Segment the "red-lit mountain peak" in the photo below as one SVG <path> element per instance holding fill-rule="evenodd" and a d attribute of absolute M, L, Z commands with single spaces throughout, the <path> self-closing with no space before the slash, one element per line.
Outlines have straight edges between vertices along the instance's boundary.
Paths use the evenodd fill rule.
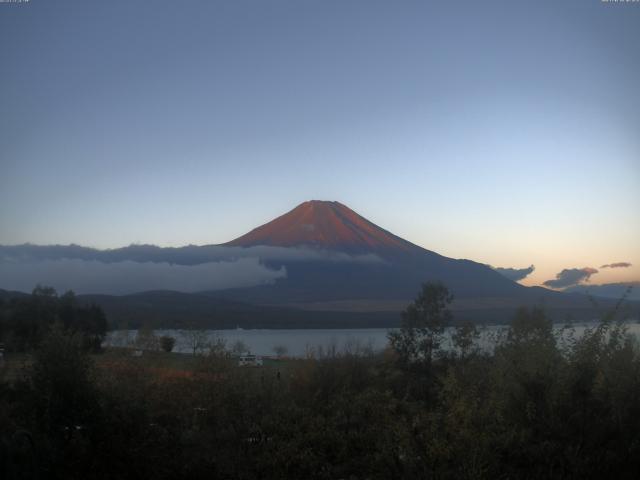
<path fill-rule="evenodd" d="M 380 252 L 397 250 L 408 251 L 418 247 L 377 226 L 339 202 L 311 200 L 301 204 L 289 212 L 271 221 L 228 243 L 227 245 L 245 247 L 262 245 L 283 247 L 310 246 L 353 253 Z"/>

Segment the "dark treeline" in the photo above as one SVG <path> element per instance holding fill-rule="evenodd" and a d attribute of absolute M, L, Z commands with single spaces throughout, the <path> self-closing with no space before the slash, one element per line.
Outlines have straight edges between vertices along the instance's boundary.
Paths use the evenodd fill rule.
<path fill-rule="evenodd" d="M 37 286 L 30 295 L 23 295 L 5 298 L 0 298 L 0 342 L 4 343 L 6 350 L 15 352 L 36 350 L 46 337 L 54 324 L 59 323 L 65 331 L 72 334 L 77 333 L 82 341 L 84 350 L 99 351 L 107 331 L 107 321 L 104 313 L 101 308 L 94 304 L 79 303 L 71 290 L 59 296 L 54 288 L 49 287 Z"/>
<path fill-rule="evenodd" d="M 80 300 L 98 305 L 106 312 L 110 329 L 114 329 L 150 327 L 156 329 L 234 329 L 238 327 L 249 329 L 294 329 L 317 328 L 384 328 L 399 326 L 397 313 L 389 312 L 342 312 L 308 311 L 292 308 L 248 304 L 216 297 L 212 294 L 185 293 L 166 291 L 154 291 L 122 296 L 94 295 L 79 295 Z"/>
<path fill-rule="evenodd" d="M 343 352 L 326 352 L 310 359 L 282 361 L 276 367 L 238 368 L 222 349 L 197 357 L 190 375 L 168 375 L 145 368 L 143 360 L 123 355 L 117 362 L 100 362 L 101 355 L 89 355 L 82 332 L 56 321 L 35 349 L 35 361 L 24 380 L 0 384 L 0 429 L 2 436 L 0 467 L 4 465 L 5 478 L 99 479 L 122 478 L 355 479 L 636 478 L 640 468 L 640 357 L 637 344 L 612 314 L 578 337 L 569 330 L 559 336 L 542 310 L 520 310 L 505 333 L 497 336 L 491 352 L 478 346 L 478 333 L 473 325 L 459 325 L 454 336 L 455 352 L 441 349 L 443 328 L 452 320 L 447 308 L 450 298 L 445 287 L 428 283 L 414 303 L 403 314 L 402 329 L 390 337 L 390 348 L 381 355 L 357 347 Z"/>

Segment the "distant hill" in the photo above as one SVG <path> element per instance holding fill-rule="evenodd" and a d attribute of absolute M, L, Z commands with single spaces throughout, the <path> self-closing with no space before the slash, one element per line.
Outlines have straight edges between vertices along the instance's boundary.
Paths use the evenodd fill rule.
<path fill-rule="evenodd" d="M 158 329 L 233 329 L 237 328 L 252 329 L 359 328 L 389 328 L 398 327 L 401 319 L 399 312 L 407 306 L 403 301 L 388 302 L 372 301 L 307 304 L 292 306 L 275 306 L 255 305 L 216 298 L 206 294 L 191 294 L 167 291 L 152 291 L 123 296 L 103 295 L 77 295 L 77 301 L 86 304 L 97 304 L 105 311 L 110 329 L 130 328 L 135 329 L 146 326 Z M 520 305 L 517 301 L 505 304 L 503 300 L 485 298 L 484 302 L 472 301 L 455 301 L 452 307 L 455 322 L 470 321 L 481 324 L 501 324 L 510 322 L 514 310 Z M 548 306 L 546 310 L 554 321 L 560 322 L 570 319 L 576 321 L 593 319 L 597 313 L 589 303 L 576 307 Z M 5 302 L 13 298 L 25 298 L 27 293 L 0 290 L 0 299 Z M 610 301 L 609 308 L 616 302 Z"/>
<path fill-rule="evenodd" d="M 6 301 L 12 298 L 17 298 L 24 297 L 28 296 L 28 294 L 24 292 L 10 291 L 0 289 L 0 300 Z"/>
<path fill-rule="evenodd" d="M 629 300 L 640 301 L 640 282 L 627 282 L 625 283 L 615 283 L 596 285 L 579 285 L 571 287 L 565 290 L 565 292 L 588 295 L 595 297 L 614 299 L 618 300 L 624 297 Z"/>
<path fill-rule="evenodd" d="M 356 328 L 397 326 L 398 316 L 389 312 L 368 313 L 356 312 L 310 312 L 292 308 L 260 306 L 214 298 L 203 294 L 190 294 L 166 291 L 158 291 L 122 296 L 96 295 L 78 295 L 79 301 L 100 305 L 107 315 L 111 328 L 137 328 L 147 324 L 155 328 L 197 328 L 228 329 L 243 328 L 247 329 L 266 328 Z"/>

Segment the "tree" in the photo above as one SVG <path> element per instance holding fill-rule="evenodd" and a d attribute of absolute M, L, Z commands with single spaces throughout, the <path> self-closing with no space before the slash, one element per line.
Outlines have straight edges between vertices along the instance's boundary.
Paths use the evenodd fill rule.
<path fill-rule="evenodd" d="M 208 339 L 207 344 L 209 351 L 209 356 L 221 358 L 226 358 L 228 355 L 226 341 L 220 334 L 216 333 L 213 339 Z"/>
<path fill-rule="evenodd" d="M 207 331 L 198 329 L 190 329 L 182 332 L 182 336 L 184 337 L 186 343 L 192 351 L 194 356 L 199 353 L 203 353 L 206 348 L 210 346 L 208 339 Z"/>
<path fill-rule="evenodd" d="M 78 333 L 82 338 L 82 348 L 86 350 L 99 351 L 106 335 L 107 325 L 107 320 L 101 308 L 95 305 L 87 305 L 79 303 L 71 290 L 59 297 L 54 288 L 38 285 L 30 296 L 12 299 L 4 314 L 4 335 L 7 339 L 9 349 L 19 351 L 37 349 L 42 340 L 46 337 L 53 324 L 58 321 L 64 329 L 70 333 Z"/>
<path fill-rule="evenodd" d="M 154 330 L 147 325 L 138 330 L 138 331 L 135 343 L 140 348 L 144 350 L 157 350 L 159 346 L 158 341 L 158 337 L 155 335 Z"/>
<path fill-rule="evenodd" d="M 162 350 L 168 353 L 170 353 L 173 349 L 175 345 L 176 341 L 176 339 L 170 336 L 161 336 L 159 339 L 159 343 Z"/>
<path fill-rule="evenodd" d="M 286 346 L 282 345 L 277 345 L 273 347 L 273 350 L 277 357 L 280 358 L 284 356 L 288 353 L 288 350 Z"/>
<path fill-rule="evenodd" d="M 392 347 L 400 357 L 405 364 L 416 362 L 423 362 L 430 366 L 434 356 L 438 352 L 445 328 L 451 321 L 452 316 L 448 306 L 454 298 L 443 284 L 436 282 L 428 282 L 423 284 L 422 289 L 415 300 L 402 314 L 402 322 L 400 330 L 389 333 L 388 338 Z"/>
<path fill-rule="evenodd" d="M 32 296 L 41 299 L 53 299 L 57 298 L 57 292 L 54 288 L 49 286 L 44 286 L 39 284 L 32 290 Z"/>
<path fill-rule="evenodd" d="M 107 322 L 104 313 L 100 307 L 94 304 L 88 306 L 79 304 L 73 291 L 69 290 L 59 298 L 57 310 L 58 318 L 66 330 L 72 333 L 79 332 L 83 338 L 83 348 L 96 352 L 100 351 L 103 340 L 106 336 L 107 326 Z"/>
<path fill-rule="evenodd" d="M 453 345 L 458 349 L 461 359 L 466 358 L 473 350 L 474 344 L 480 336 L 480 333 L 474 324 L 470 322 L 466 322 L 461 325 L 457 326 L 455 331 L 451 337 Z"/>
<path fill-rule="evenodd" d="M 46 431 L 62 432 L 84 424 L 92 419 L 98 402 L 94 384 L 92 382 L 92 373 L 93 365 L 83 346 L 82 334 L 67 332 L 61 324 L 54 324 L 36 354 L 31 377 L 36 400 L 36 415 L 40 426 Z"/>
<path fill-rule="evenodd" d="M 246 344 L 246 343 L 241 340 L 236 340 L 233 344 L 231 348 L 231 352 L 235 355 L 241 355 L 249 351 L 249 347 Z"/>
<path fill-rule="evenodd" d="M 114 345 L 118 347 L 129 348 L 131 344 L 131 336 L 129 328 L 129 325 L 127 321 L 122 321 L 118 326 L 118 330 L 116 330 L 112 336 Z"/>
<path fill-rule="evenodd" d="M 564 363 L 561 353 L 558 348 L 552 322 L 541 308 L 534 307 L 530 309 L 521 306 L 517 311 L 508 329 L 506 337 L 497 343 L 493 357 L 495 381 L 493 390 L 505 418 L 512 425 L 516 425 L 529 433 L 531 442 L 547 434 L 557 420 L 553 411 L 559 400 L 559 382 L 561 369 Z M 532 451 L 525 454 L 531 458 Z"/>

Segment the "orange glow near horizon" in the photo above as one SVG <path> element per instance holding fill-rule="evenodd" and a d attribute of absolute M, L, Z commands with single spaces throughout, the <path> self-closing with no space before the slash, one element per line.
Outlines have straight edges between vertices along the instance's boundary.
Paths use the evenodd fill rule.
<path fill-rule="evenodd" d="M 544 235 L 540 232 L 530 232 L 522 238 L 502 231 L 490 238 L 473 232 L 458 236 L 453 232 L 449 232 L 448 238 L 430 236 L 417 244 L 451 258 L 464 258 L 497 267 L 510 268 L 525 268 L 532 264 L 536 266 L 534 272 L 518 283 L 527 286 L 542 286 L 545 281 L 555 279 L 557 274 L 564 269 L 581 268 L 594 268 L 598 270 L 584 285 L 595 285 L 613 283 L 631 283 L 640 281 L 640 253 L 629 235 L 626 239 L 618 238 L 606 244 L 601 236 L 595 235 L 581 240 L 577 234 L 572 239 L 569 235 L 562 243 L 556 236 Z M 620 262 L 631 263 L 630 267 L 602 268 L 603 265 Z M 446 245 L 447 247 L 438 249 L 437 243 Z"/>

